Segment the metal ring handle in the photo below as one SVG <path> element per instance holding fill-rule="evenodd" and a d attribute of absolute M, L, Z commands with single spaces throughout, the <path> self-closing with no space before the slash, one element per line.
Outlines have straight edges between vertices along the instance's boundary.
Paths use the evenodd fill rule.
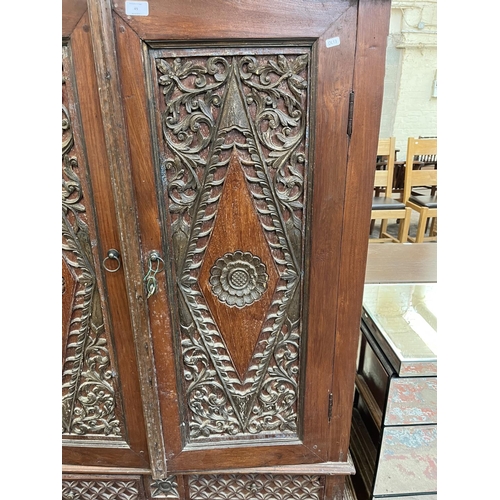
<path fill-rule="evenodd" d="M 164 262 L 160 255 L 158 251 L 152 251 L 150 255 L 150 269 L 152 268 L 152 264 L 155 263 L 157 264 L 156 268 L 157 269 L 153 271 L 156 273 L 162 272 L 164 269 Z"/>
<path fill-rule="evenodd" d="M 117 250 L 113 249 L 110 249 L 107 254 L 107 257 L 103 260 L 102 264 L 106 271 L 112 273 L 116 272 L 120 269 L 121 265 L 120 258 L 120 254 Z M 111 269 L 106 266 L 106 261 L 108 260 L 116 260 L 118 264 L 117 268 Z"/>

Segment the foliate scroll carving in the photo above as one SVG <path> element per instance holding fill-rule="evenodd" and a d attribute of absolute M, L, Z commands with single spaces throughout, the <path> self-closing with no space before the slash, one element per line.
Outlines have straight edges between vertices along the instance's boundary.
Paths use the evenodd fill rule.
<path fill-rule="evenodd" d="M 194 204 L 199 194 L 209 146 L 213 139 L 217 114 L 222 101 L 222 91 L 226 81 L 229 64 L 224 57 L 212 57 L 200 64 L 176 58 L 172 61 L 160 58 L 155 61 L 159 75 L 158 82 L 162 89 L 166 106 L 162 119 L 163 137 L 173 156 L 168 156 L 163 165 L 163 173 L 168 179 L 166 184 L 170 202 L 169 206 L 172 219 L 172 227 L 175 243 L 175 256 L 178 261 L 185 248 L 193 219 Z"/>
<path fill-rule="evenodd" d="M 71 114 L 68 110 L 73 93 L 70 87 L 67 48 L 63 48 L 62 162 L 62 231 L 63 277 L 63 304 L 70 310 L 65 312 L 69 318 L 67 324 L 63 326 L 63 341 L 62 432 L 65 437 L 92 435 L 121 436 L 122 432 L 120 420 L 117 415 L 116 373 L 113 369 L 110 357 L 109 344 L 103 318 L 103 314 L 93 259 L 86 204 L 81 178 L 79 160 L 76 153 L 74 131 Z M 73 286 L 69 287 L 66 281 L 70 278 L 73 282 Z M 72 295 L 65 300 L 68 293 Z"/>
<path fill-rule="evenodd" d="M 267 171 L 272 180 L 273 192 L 277 198 L 293 249 L 299 259 L 302 250 L 304 195 L 306 155 L 307 103 L 307 70 L 310 54 L 302 54 L 295 57 L 280 55 L 273 58 L 259 58 L 252 56 L 242 57 L 239 62 L 239 68 L 248 107 L 254 123 L 262 154 L 268 167 Z"/>
<path fill-rule="evenodd" d="M 88 480 L 82 480 L 62 480 L 62 500 L 144 500 L 144 495 L 140 494 L 139 480 L 110 479 Z"/>
<path fill-rule="evenodd" d="M 226 475 L 195 475 L 189 477 L 189 491 L 191 500 L 249 500 L 253 499 L 266 500 L 320 500 L 323 496 L 323 478 L 319 476 L 303 476 L 259 474 L 230 474 Z"/>
<path fill-rule="evenodd" d="M 189 439 L 198 439 L 217 434 L 237 437 L 252 434 L 296 436 L 301 328 L 300 316 L 306 207 L 308 100 L 307 91 L 309 52 L 304 49 L 298 54 L 241 55 L 208 57 L 164 57 L 160 51 L 155 59 L 157 83 L 163 94 L 160 106 L 164 148 L 161 170 L 169 213 L 168 225 L 177 286 L 185 392 L 189 410 Z M 230 347 L 231 335 L 218 320 L 214 307 L 231 307 L 240 315 L 255 303 L 261 307 L 263 320 L 246 362 L 242 354 L 237 364 Z M 225 246 L 217 235 L 217 225 L 231 219 L 224 211 L 238 204 L 251 207 L 244 222 L 256 230 L 255 238 L 242 236 L 232 240 L 234 246 L 208 262 L 213 247 Z M 213 293 L 223 306 L 208 305 L 207 293 Z M 234 186 L 241 187 L 236 195 Z"/>

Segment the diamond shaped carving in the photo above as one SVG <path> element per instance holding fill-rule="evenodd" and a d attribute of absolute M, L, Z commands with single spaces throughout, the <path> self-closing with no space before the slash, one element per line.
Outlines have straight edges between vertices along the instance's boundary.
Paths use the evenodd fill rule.
<path fill-rule="evenodd" d="M 243 379 L 248 367 L 278 280 L 278 274 L 250 195 L 236 151 L 231 156 L 222 195 L 217 212 L 217 217 L 210 242 L 207 247 L 200 275 L 200 287 L 223 337 L 240 379 Z M 257 288 L 251 291 L 259 292 L 255 300 L 248 294 L 250 303 L 244 304 L 245 295 L 241 295 L 244 307 L 239 308 L 229 307 L 238 300 L 238 293 L 245 289 L 238 289 L 238 284 L 226 287 L 235 294 L 232 295 L 223 289 L 225 275 L 234 282 L 239 278 L 245 283 L 252 278 L 247 272 L 252 270 L 252 258 L 245 264 L 244 255 L 255 257 L 262 265 L 255 264 L 256 286 L 260 285 L 258 271 L 266 274 L 265 285 L 260 293 Z M 213 292 L 220 289 L 221 295 Z M 238 260 L 240 265 L 234 265 Z"/>

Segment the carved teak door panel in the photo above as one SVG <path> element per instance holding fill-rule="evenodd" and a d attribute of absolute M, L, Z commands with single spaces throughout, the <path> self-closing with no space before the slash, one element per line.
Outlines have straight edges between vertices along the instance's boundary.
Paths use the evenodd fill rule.
<path fill-rule="evenodd" d="M 73 57 L 83 57 L 78 90 L 80 104 L 89 110 L 83 126 L 97 221 L 99 249 L 93 258 L 101 261 L 110 247 L 120 250 L 123 265 L 117 273 L 96 272 L 97 281 L 103 280 L 101 298 L 110 326 L 105 329 L 118 352 L 108 360 L 117 364 L 117 375 L 135 384 L 116 383 L 123 401 L 135 394 L 135 400 L 123 404 L 137 435 L 146 435 L 152 477 L 157 480 L 150 491 L 165 498 L 210 498 L 210 490 L 229 500 L 232 491 L 278 484 L 294 492 L 290 498 L 333 498 L 335 481 L 317 476 L 278 476 L 319 472 L 346 473 L 356 353 L 369 221 L 372 175 L 368 161 L 376 153 L 388 8 L 382 1 L 307 1 L 197 2 L 189 5 L 179 0 L 147 2 L 147 15 L 130 15 L 125 2 L 88 0 L 88 10 L 74 32 L 93 46 L 79 46 Z M 115 467 L 142 467 L 115 459 Z M 118 339 L 114 321 L 125 323 Z M 112 282 L 117 297 L 105 292 Z M 139 421 L 137 405 L 142 404 L 143 421 Z M 93 67 L 84 80 L 85 63 Z M 100 166 L 89 160 L 101 155 Z M 119 347 L 123 335 L 128 347 Z"/>
<path fill-rule="evenodd" d="M 116 229 L 109 174 L 101 159 L 106 153 L 101 121 L 94 115 L 99 107 L 88 19 L 85 2 L 74 2 L 71 6 L 64 4 L 62 60 L 62 372 L 62 418 L 63 464 L 134 467 L 147 470 L 149 463 L 142 404 L 137 396 L 140 392 L 132 333 L 128 316 L 123 272 L 106 273 L 101 265 L 108 248 L 118 248 L 120 244 Z M 112 270 L 117 264 L 110 263 Z"/>
<path fill-rule="evenodd" d="M 307 253 L 308 187 L 310 183 L 310 149 L 307 139 L 310 127 L 309 95 L 311 50 L 307 47 L 277 48 L 224 48 L 218 49 L 151 49 L 150 54 L 152 109 L 156 122 L 155 149 L 160 208 L 160 222 L 166 266 L 165 300 L 170 306 L 164 317 L 171 331 L 160 325 L 157 335 L 171 334 L 178 378 L 180 430 L 177 442 L 169 440 L 177 455 L 171 459 L 183 467 L 202 467 L 197 457 L 206 457 L 208 452 L 228 467 L 237 456 L 255 466 L 264 454 L 273 462 L 321 461 L 322 445 L 317 451 L 303 445 L 304 416 L 307 412 L 301 399 L 307 368 L 302 362 L 306 345 L 303 312 L 303 295 L 308 276 L 304 263 Z M 279 451 L 268 449 L 250 453 L 247 446 L 265 445 L 280 442 Z M 325 441 L 319 435 L 316 445 Z"/>

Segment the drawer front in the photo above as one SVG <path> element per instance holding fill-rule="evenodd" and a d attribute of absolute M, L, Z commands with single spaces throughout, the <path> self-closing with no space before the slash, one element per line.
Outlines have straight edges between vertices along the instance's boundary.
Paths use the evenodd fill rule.
<path fill-rule="evenodd" d="M 437 491 L 437 425 L 427 425 L 425 426 L 410 426 L 390 427 L 384 428 L 373 493 L 375 495 L 385 495 L 425 493 L 433 493 Z"/>
<path fill-rule="evenodd" d="M 62 500 L 145 500 L 146 498 L 141 476 L 134 476 L 102 475 L 82 476 L 69 474 L 62 477 Z"/>
<path fill-rule="evenodd" d="M 375 352 L 365 336 L 361 336 L 360 345 L 360 352 L 358 364 L 358 374 L 362 377 L 382 413 L 385 405 L 385 400 L 388 388 L 390 377 L 376 352 Z"/>
<path fill-rule="evenodd" d="M 384 420 L 384 425 L 432 424 L 437 423 L 437 377 L 427 377 L 425 378 L 394 378 L 391 380 Z"/>
<path fill-rule="evenodd" d="M 218 474 L 216 475 L 194 475 L 189 477 L 189 494 L 190 500 L 252 500 L 256 499 L 263 500 L 322 500 L 324 492 L 324 476 L 312 475 L 301 476 L 291 475 L 249 474 Z"/>

